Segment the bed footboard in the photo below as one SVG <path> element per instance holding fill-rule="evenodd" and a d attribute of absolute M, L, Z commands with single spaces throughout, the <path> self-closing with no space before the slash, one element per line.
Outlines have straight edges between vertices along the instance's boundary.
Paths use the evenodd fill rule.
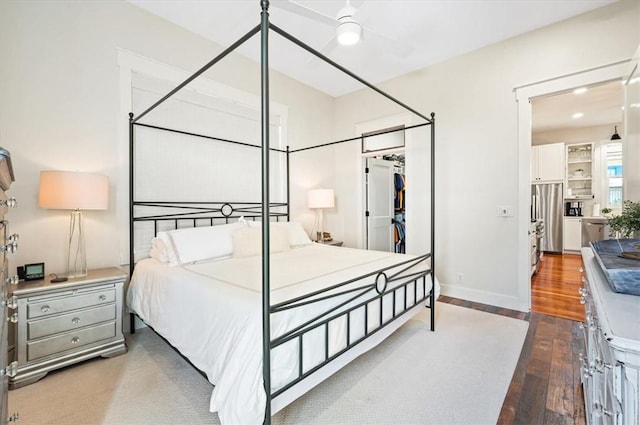
<path fill-rule="evenodd" d="M 270 345 L 272 358 L 275 350 L 287 344 L 297 345 L 297 372 L 295 378 L 272 391 L 272 398 L 278 397 L 308 377 L 371 337 L 384 330 L 399 319 L 409 320 L 406 316 L 422 303 L 431 310 L 431 330 L 434 331 L 435 295 L 435 287 L 431 274 L 431 269 L 426 267 L 431 254 L 425 254 L 338 284 L 271 306 L 271 315 L 287 310 L 318 307 L 318 312 L 309 319 L 283 334 L 271 340 Z M 317 345 L 322 345 L 324 349 L 317 355 Z M 331 305 L 327 310 L 320 307 L 323 303 Z M 305 347 L 315 352 L 310 355 Z"/>

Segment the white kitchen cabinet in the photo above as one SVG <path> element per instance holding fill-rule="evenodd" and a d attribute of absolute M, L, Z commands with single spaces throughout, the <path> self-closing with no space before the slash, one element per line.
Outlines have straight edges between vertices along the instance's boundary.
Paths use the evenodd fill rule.
<path fill-rule="evenodd" d="M 582 143 L 567 145 L 566 160 L 567 158 L 566 175 L 566 185 L 565 194 L 567 199 L 590 199 L 594 197 L 593 186 L 593 170 L 594 150 L 593 143 Z"/>
<path fill-rule="evenodd" d="M 563 251 L 580 251 L 582 247 L 582 218 L 572 218 L 564 217 L 563 236 Z"/>
<path fill-rule="evenodd" d="M 563 182 L 565 173 L 565 147 L 564 143 L 557 143 L 553 144 L 532 146 L 531 153 L 531 179 L 532 183 L 550 182 Z"/>

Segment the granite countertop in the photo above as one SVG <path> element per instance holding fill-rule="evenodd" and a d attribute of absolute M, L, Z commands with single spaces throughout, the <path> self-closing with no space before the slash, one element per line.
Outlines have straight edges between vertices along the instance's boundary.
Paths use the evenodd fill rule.
<path fill-rule="evenodd" d="M 619 255 L 624 252 L 633 253 L 640 253 L 640 239 L 608 239 L 610 240 L 596 241 L 591 243 L 592 249 L 598 264 L 607 280 L 615 292 L 640 296 L 640 261 L 633 259 L 623 258 Z"/>

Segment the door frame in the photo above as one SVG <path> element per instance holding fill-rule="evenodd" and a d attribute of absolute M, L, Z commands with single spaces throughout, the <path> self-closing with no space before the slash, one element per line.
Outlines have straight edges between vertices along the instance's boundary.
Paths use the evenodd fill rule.
<path fill-rule="evenodd" d="M 394 153 L 403 152 L 405 155 L 405 168 L 406 164 L 407 147 L 409 143 L 410 132 L 405 132 L 405 144 L 404 148 L 397 148 L 381 151 L 362 153 L 357 165 L 360 167 L 359 174 L 360 181 L 359 186 L 361 193 L 357 217 L 357 223 L 359 247 L 366 248 L 366 222 L 365 218 L 366 198 L 366 179 L 364 171 L 365 165 L 365 158 L 388 153 Z M 407 112 L 402 114 L 391 116 L 361 123 L 356 125 L 356 134 L 359 138 L 364 134 L 387 128 L 403 125 L 407 127 L 415 124 L 413 116 Z M 408 229 L 407 223 L 404 229 Z"/>
<path fill-rule="evenodd" d="M 530 175 L 531 145 L 532 138 L 531 129 L 531 116 L 532 112 L 531 99 L 570 90 L 582 86 L 587 86 L 623 78 L 627 75 L 629 60 L 612 63 L 596 68 L 518 87 L 514 88 L 515 98 L 517 104 L 518 128 L 518 201 L 518 261 L 518 288 L 517 292 L 518 302 L 518 310 L 527 312 L 531 310 L 531 279 L 529 265 L 530 260 L 528 231 L 530 226 Z"/>
<path fill-rule="evenodd" d="M 367 154 L 362 156 L 363 166 L 363 171 L 365 175 L 363 179 L 365 185 L 364 190 L 364 207 L 365 215 L 363 219 L 364 221 L 364 230 L 363 249 L 369 250 L 369 225 L 371 217 L 366 215 L 366 211 L 370 211 L 369 204 L 369 191 L 371 188 L 371 181 L 366 178 L 372 173 L 367 173 L 366 169 L 371 167 L 368 160 L 376 160 L 390 162 L 392 161 L 375 158 L 379 155 Z M 390 220 L 393 219 L 394 214 L 393 207 L 393 194 L 391 194 L 389 198 L 389 205 L 391 208 Z M 396 153 L 396 154 L 400 153 L 404 155 L 404 149 L 398 149 L 391 151 L 383 151 L 382 153 L 376 152 L 376 154 Z M 391 249 L 394 245 L 390 242 L 393 235 L 391 227 L 391 223 L 389 223 L 389 227 L 390 233 L 389 238 Z M 389 252 L 395 252 L 392 248 Z M 393 174 L 389 177 L 392 178 Z M 391 184 L 393 184 L 392 180 Z"/>

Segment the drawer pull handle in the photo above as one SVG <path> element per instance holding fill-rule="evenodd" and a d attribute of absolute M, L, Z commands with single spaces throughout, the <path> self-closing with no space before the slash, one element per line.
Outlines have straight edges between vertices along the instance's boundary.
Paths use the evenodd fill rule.
<path fill-rule="evenodd" d="M 72 324 L 76 325 L 80 323 L 80 318 L 78 317 L 74 317 L 71 322 L 72 322 Z"/>
<path fill-rule="evenodd" d="M 76 336 L 72 338 L 71 341 L 72 344 L 76 344 L 80 342 L 80 338 L 77 336 Z"/>
<path fill-rule="evenodd" d="M 11 377 L 15 377 L 17 373 L 18 365 L 19 364 L 15 361 L 14 361 L 9 364 L 8 364 L 6 368 L 0 370 L 0 376 L 7 375 L 5 376 Z"/>
<path fill-rule="evenodd" d="M 41 308 L 41 312 L 46 313 L 50 311 L 50 306 L 48 305 L 43 305 Z"/>
<path fill-rule="evenodd" d="M 100 295 L 99 297 L 99 301 L 103 302 L 107 300 L 107 296 L 105 295 Z"/>
<path fill-rule="evenodd" d="M 17 307 L 17 298 L 14 294 L 14 296 L 12 296 L 1 303 L 3 305 L 10 309 L 16 309 Z"/>
<path fill-rule="evenodd" d="M 12 197 L 5 200 L 0 200 L 0 206 L 15 207 L 17 207 L 17 202 L 16 198 Z"/>
<path fill-rule="evenodd" d="M 13 253 L 17 252 L 18 248 L 18 244 L 17 241 L 13 241 L 9 243 L 10 244 L 0 246 L 0 252 L 8 252 Z"/>

